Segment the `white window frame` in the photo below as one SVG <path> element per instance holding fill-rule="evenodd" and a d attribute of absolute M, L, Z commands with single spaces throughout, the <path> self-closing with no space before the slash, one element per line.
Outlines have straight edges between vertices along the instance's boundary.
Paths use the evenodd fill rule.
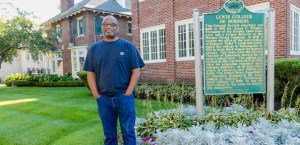
<path fill-rule="evenodd" d="M 291 5 L 290 22 L 290 54 L 293 55 L 300 55 L 300 8 L 292 4 Z M 298 27 L 298 51 L 294 50 L 293 44 L 294 46 L 295 44 L 295 40 L 294 36 L 295 32 L 295 26 L 296 28 Z M 294 24 L 294 13 L 297 13 L 298 15 L 298 26 L 296 26 Z"/>
<path fill-rule="evenodd" d="M 160 53 L 161 55 L 160 48 L 160 39 L 159 30 L 165 29 L 165 24 L 161 24 L 163 25 L 152 26 L 154 27 L 142 28 L 140 31 L 140 40 L 141 56 L 145 63 L 157 63 L 166 62 L 166 56 L 165 57 L 164 59 L 160 59 Z M 151 32 L 154 32 L 152 31 L 156 31 L 157 37 L 156 45 L 157 49 L 157 56 L 158 58 L 154 60 L 152 60 L 151 55 L 152 52 L 151 47 Z M 145 60 L 144 57 L 143 40 L 143 36 L 142 38 L 143 33 L 148 33 L 149 39 L 148 37 L 149 47 L 149 60 Z M 166 54 L 166 30 L 164 34 L 164 38 L 165 56 Z"/>
<path fill-rule="evenodd" d="M 63 52 L 59 51 L 55 53 L 54 54 L 53 58 L 54 64 L 51 65 L 54 65 L 53 73 L 58 74 L 59 74 L 58 70 L 59 66 L 58 65 L 58 61 L 62 61 L 60 62 L 63 63 L 62 54 L 62 53 Z M 62 63 L 61 65 L 63 65 Z"/>
<path fill-rule="evenodd" d="M 193 19 L 191 18 L 189 19 L 188 19 L 177 21 L 175 23 L 175 39 L 176 61 L 187 61 L 194 60 L 195 58 L 195 56 L 189 56 L 189 52 L 191 48 L 190 44 L 189 29 L 189 24 L 192 24 L 193 34 L 192 36 L 193 40 L 192 45 L 194 45 L 194 31 Z M 187 47 L 186 52 L 187 56 L 185 57 L 179 57 L 179 46 L 178 42 L 179 40 L 178 31 L 178 26 L 181 26 L 179 25 L 184 25 L 186 30 L 186 35 L 185 33 L 186 41 L 185 39 L 186 47 Z M 203 45 L 203 16 L 200 16 L 200 21 L 202 24 L 202 28 L 199 29 L 202 30 L 202 34 L 200 34 L 202 37 L 200 37 L 200 40 L 202 44 Z M 193 48 L 194 50 L 194 55 L 195 55 L 195 48 Z M 201 55 L 201 59 L 203 59 L 203 55 Z M 201 49 L 203 49 L 203 46 L 201 47 L 200 45 Z M 196 46 L 192 46 L 194 47 Z"/>
<path fill-rule="evenodd" d="M 129 21 L 127 23 L 127 35 L 132 35 L 132 23 L 133 22 Z M 129 33 L 129 24 L 131 24 L 131 33 Z"/>
<path fill-rule="evenodd" d="M 76 19 L 77 23 L 76 22 L 77 26 L 77 35 L 78 33 L 77 37 L 84 36 L 83 29 L 84 29 L 83 26 L 83 16 L 79 17 Z M 82 33 L 80 33 L 80 21 L 82 25 Z"/>
<path fill-rule="evenodd" d="M 83 64 L 86 58 L 87 51 L 87 47 L 85 46 L 78 46 L 76 47 L 69 48 L 71 49 L 71 60 L 72 66 L 71 64 L 72 68 L 72 76 L 76 78 L 78 78 L 77 74 L 75 74 L 79 71 L 81 71 L 80 68 L 80 62 L 79 58 L 82 57 L 84 58 Z M 83 53 L 81 54 L 78 53 L 81 51 L 83 51 Z M 75 64 L 76 65 L 75 67 L 77 68 L 74 68 L 74 66 Z M 74 60 L 76 61 L 75 63 Z M 75 59 L 73 58 L 75 57 Z"/>

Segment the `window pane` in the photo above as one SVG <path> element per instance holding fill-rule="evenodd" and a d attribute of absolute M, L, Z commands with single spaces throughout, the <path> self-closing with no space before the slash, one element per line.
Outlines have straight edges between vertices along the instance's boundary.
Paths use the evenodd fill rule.
<path fill-rule="evenodd" d="M 184 57 L 186 57 L 186 29 L 185 25 L 179 25 L 178 28 L 178 50 L 179 58 Z"/>
<path fill-rule="evenodd" d="M 142 33 L 142 43 L 143 55 L 143 59 L 146 60 L 144 61 L 149 60 L 149 37 L 148 32 L 144 32 L 146 33 Z"/>
<path fill-rule="evenodd" d="M 160 59 L 166 59 L 166 53 L 165 38 L 165 29 L 160 29 L 159 32 L 159 47 L 160 55 Z"/>
<path fill-rule="evenodd" d="M 81 56 L 80 58 L 79 56 L 80 69 L 80 71 L 83 70 L 83 66 L 84 64 L 85 58 Z"/>
<path fill-rule="evenodd" d="M 79 34 L 83 34 L 83 23 L 81 18 L 79 21 Z"/>
<path fill-rule="evenodd" d="M 132 23 L 127 23 L 128 25 L 128 34 L 132 34 Z"/>
<path fill-rule="evenodd" d="M 77 60 L 76 57 L 77 59 L 76 51 L 73 51 L 73 65 L 74 71 L 77 71 Z"/>
<path fill-rule="evenodd" d="M 194 36 L 193 23 L 191 23 L 188 25 L 189 29 L 189 54 L 190 58 L 192 56 L 194 56 Z"/>
<path fill-rule="evenodd" d="M 294 51 L 299 51 L 299 14 L 295 12 L 294 15 Z"/>
<path fill-rule="evenodd" d="M 151 60 L 157 60 L 158 58 L 157 43 L 157 31 L 155 30 L 156 31 L 152 31 L 150 32 L 151 40 Z"/>

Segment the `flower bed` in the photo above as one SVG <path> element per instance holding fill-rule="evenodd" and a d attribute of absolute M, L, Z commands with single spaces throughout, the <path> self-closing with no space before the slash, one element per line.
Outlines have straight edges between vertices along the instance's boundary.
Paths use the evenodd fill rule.
<path fill-rule="evenodd" d="M 294 113 L 294 109 L 285 110 L 281 110 L 270 113 L 263 111 L 248 110 L 242 106 L 234 104 L 221 110 L 209 107 L 204 107 L 204 116 L 201 120 L 196 120 L 196 107 L 192 106 L 182 107 L 176 110 L 164 110 L 151 114 L 147 119 L 137 119 L 136 126 L 138 144 L 161 145 L 195 145 L 200 144 L 214 145 L 218 144 L 227 145 L 239 145 L 243 144 L 252 145 L 269 144 L 267 145 L 300 144 L 300 128 L 299 117 Z M 185 121 L 184 125 L 178 125 L 181 119 L 190 118 L 191 122 Z M 180 114 L 181 118 L 175 117 L 174 113 Z M 168 120 L 168 124 L 161 122 Z M 248 118 L 251 118 L 250 123 Z"/>

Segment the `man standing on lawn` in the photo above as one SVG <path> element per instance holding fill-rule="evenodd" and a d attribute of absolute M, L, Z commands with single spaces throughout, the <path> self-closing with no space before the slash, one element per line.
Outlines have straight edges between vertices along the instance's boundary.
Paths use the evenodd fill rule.
<path fill-rule="evenodd" d="M 104 40 L 94 43 L 90 48 L 87 55 L 84 68 L 87 72 L 87 79 L 93 95 L 97 102 L 99 115 L 102 121 L 104 132 L 106 138 L 104 144 L 107 145 L 118 145 L 117 132 L 117 119 L 119 118 L 124 145 L 136 145 L 136 138 L 134 129 L 136 117 L 134 99 L 134 89 L 137 84 L 140 77 L 140 68 L 144 66 L 144 64 L 134 44 L 126 40 L 119 38 L 117 35 L 119 31 L 118 22 L 116 18 L 110 15 L 104 18 L 102 24 L 102 29 Z"/>

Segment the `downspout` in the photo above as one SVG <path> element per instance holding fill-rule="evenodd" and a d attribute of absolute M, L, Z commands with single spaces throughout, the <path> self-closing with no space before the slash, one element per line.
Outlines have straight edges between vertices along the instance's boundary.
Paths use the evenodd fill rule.
<path fill-rule="evenodd" d="M 287 58 L 288 52 L 288 48 L 290 49 L 292 49 L 288 47 L 288 32 L 290 33 L 292 32 L 288 31 L 288 15 L 287 16 L 288 12 L 288 0 L 286 0 L 286 51 L 285 58 Z"/>
<path fill-rule="evenodd" d="M 175 83 L 176 81 L 176 67 L 175 69 L 176 65 L 176 52 L 177 54 L 176 49 L 176 42 L 177 44 L 176 39 L 176 31 L 175 34 L 173 33 L 175 41 L 174 39 L 174 43 L 175 42 L 174 48 L 175 52 L 174 50 L 175 54 L 173 55 L 175 55 L 175 59 L 173 65 L 173 74 L 172 83 Z M 173 18 L 172 22 L 172 26 L 173 24 L 174 26 L 173 30 L 175 31 L 176 30 L 175 21 L 175 0 L 173 0 L 172 5 L 172 20 Z"/>

